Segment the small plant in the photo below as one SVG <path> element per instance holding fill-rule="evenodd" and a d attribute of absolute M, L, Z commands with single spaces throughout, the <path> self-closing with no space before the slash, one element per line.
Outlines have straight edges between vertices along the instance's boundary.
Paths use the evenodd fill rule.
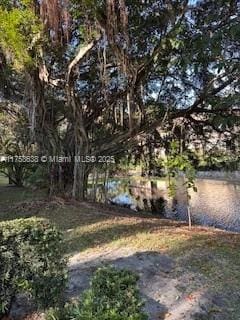
<path fill-rule="evenodd" d="M 187 209 L 189 225 L 189 229 L 191 229 L 192 221 L 191 217 L 190 202 L 191 197 L 189 193 L 189 189 L 193 189 L 193 191 L 197 192 L 197 189 L 195 185 L 195 170 L 187 154 L 179 151 L 179 144 L 174 140 L 171 144 L 169 153 L 166 160 L 165 165 L 167 172 L 169 183 L 168 187 L 170 197 L 174 197 L 176 193 L 176 178 L 182 173 L 184 177 L 184 182 L 183 187 L 185 187 L 187 191 Z"/>
<path fill-rule="evenodd" d="M 118 270 L 112 267 L 104 267 L 99 269 L 98 269 L 94 275 L 90 285 L 90 289 L 84 292 L 81 300 L 66 304 L 63 309 L 55 308 L 57 309 L 50 309 L 47 314 L 47 320 L 68 320 L 72 319 L 77 320 L 145 320 L 149 318 L 141 311 L 143 304 L 141 301 L 137 287 L 138 276 L 127 270 Z"/>
<path fill-rule="evenodd" d="M 48 308 L 49 306 L 56 305 L 60 300 L 65 287 L 67 274 L 66 273 L 66 262 L 63 256 L 62 235 L 57 229 L 44 219 L 29 218 L 31 219 L 21 219 L 0 223 L 0 315 L 7 314 L 10 312 L 12 304 L 17 294 L 21 292 L 29 293 L 33 297 L 39 308 Z"/>

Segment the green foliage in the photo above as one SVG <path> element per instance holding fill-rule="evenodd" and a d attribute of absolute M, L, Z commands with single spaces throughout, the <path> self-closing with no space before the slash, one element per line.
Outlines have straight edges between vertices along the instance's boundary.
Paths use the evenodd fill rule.
<path fill-rule="evenodd" d="M 138 164 L 136 163 L 132 157 L 128 156 L 123 156 L 122 158 L 118 159 L 117 158 L 115 169 L 114 167 L 115 172 L 122 174 L 126 174 L 131 170 L 135 170 Z"/>
<path fill-rule="evenodd" d="M 0 314 L 8 313 L 11 308 L 11 304 L 17 293 L 24 292 L 30 294 L 36 302 L 39 308 L 45 308 L 57 304 L 61 299 L 62 293 L 65 287 L 66 281 L 66 262 L 63 256 L 62 236 L 60 232 L 45 219 L 29 218 L 31 219 L 22 219 L 9 221 L 0 223 L 0 256 L 1 260 L 0 271 Z"/>
<path fill-rule="evenodd" d="M 5 155 L 9 158 L 4 161 L 0 162 L 0 172 L 9 178 L 9 181 L 17 186 L 23 186 L 25 180 L 28 175 L 32 172 L 34 168 L 34 164 L 30 160 L 30 156 L 28 161 L 23 159 L 31 152 L 31 146 L 26 146 L 12 138 L 2 142 L 1 149 L 4 155 Z"/>
<path fill-rule="evenodd" d="M 228 171 L 232 171 L 239 170 L 239 164 L 240 166 L 239 158 L 238 154 L 233 152 L 218 150 L 217 148 L 213 148 L 204 154 L 200 160 L 199 166 L 199 170 L 201 171 L 208 170 L 222 170 L 222 167 L 223 168 Z"/>
<path fill-rule="evenodd" d="M 58 309 L 49 309 L 47 316 L 47 320 L 68 320 L 72 319 L 77 320 L 144 320 L 148 318 L 141 310 L 142 304 L 136 284 L 137 284 L 138 277 L 130 271 L 124 270 L 118 270 L 112 267 L 104 267 L 97 270 L 90 284 L 90 289 L 84 292 L 81 302 L 75 302 L 65 305 L 64 310 Z"/>
<path fill-rule="evenodd" d="M 169 179 L 169 192 L 170 196 L 174 196 L 176 191 L 175 179 L 179 174 L 180 172 L 184 173 L 186 181 L 185 182 L 187 189 L 191 189 L 191 188 L 195 191 L 197 191 L 194 181 L 195 179 L 195 170 L 187 154 L 188 153 L 180 152 L 179 149 L 179 143 L 175 141 L 173 141 L 170 147 L 170 151 L 167 157 L 165 164 L 168 173 Z"/>
<path fill-rule="evenodd" d="M 25 181 L 26 181 L 26 185 L 31 187 L 44 188 L 48 187 L 48 174 L 47 167 L 43 165 L 36 165 L 33 171 L 29 173 Z"/>
<path fill-rule="evenodd" d="M 239 85 L 239 8 L 234 0 L 211 1 L 197 1 L 188 6 L 187 1 L 159 1 L 155 0 L 109 1 L 107 6 L 104 0 L 71 0 L 66 9 L 64 5 L 65 1 L 44 1 L 49 6 L 43 6 L 43 1 L 19 0 L 1 0 L 0 5 L 0 49 L 7 62 L 12 61 L 18 67 L 34 64 L 37 54 L 37 46 L 40 41 L 42 66 L 34 65 L 26 82 L 25 71 L 20 78 L 13 77 L 6 62 L 1 69 L 4 80 L 1 91 L 8 91 L 8 99 L 26 105 L 31 119 L 31 129 L 35 123 L 35 141 L 40 153 L 52 154 L 57 153 L 74 156 L 83 128 L 85 137 L 82 148 L 88 150 L 92 154 L 122 155 L 126 152 L 133 153 L 136 147 L 141 150 L 138 159 L 145 158 L 143 171 L 152 172 L 151 150 L 161 146 L 161 131 L 170 132 L 175 118 L 186 118 L 186 130 L 194 139 L 193 130 L 200 136 L 205 136 L 209 129 L 226 130 L 230 133 L 236 122 L 239 93 L 237 89 Z M 62 187 L 61 174 L 53 178 L 52 184 L 61 190 L 78 189 L 76 195 L 84 194 L 80 190 L 86 189 L 85 179 L 91 170 L 91 165 L 75 166 L 78 171 L 84 171 L 84 179 L 79 179 L 78 184 L 73 178 L 73 167 L 70 163 L 67 169 L 67 183 Z M 71 61 L 78 63 L 72 70 L 71 81 L 72 93 L 77 102 L 82 121 L 76 123 L 77 116 L 74 100 L 70 98 L 66 81 Z M 97 43 L 80 59 L 77 55 L 79 48 L 95 39 Z M 59 32 L 59 39 L 68 27 L 69 34 L 61 45 L 50 35 Z M 159 145 L 154 142 L 145 142 L 148 134 L 159 136 Z M 174 175 L 176 163 L 170 163 L 169 165 Z M 178 157 L 173 162 L 181 163 L 186 160 Z M 29 124 L 25 124 L 25 131 L 29 132 Z M 41 18 L 45 32 L 41 32 Z M 45 41 L 49 34 L 52 41 Z M 150 151 L 146 158 L 146 148 Z M 72 19 L 68 18 L 68 9 Z M 102 37 L 95 36 L 101 32 Z M 191 171 L 184 166 L 185 171 Z M 130 105 L 127 100 L 128 92 Z"/>
<path fill-rule="evenodd" d="M 29 5 L 29 1 L 22 1 L 21 6 L 17 7 L 13 7 L 9 2 L 5 1 L 5 3 L 0 3 L 0 47 L 5 54 L 8 60 L 10 60 L 17 69 L 21 69 L 23 66 L 30 65 L 35 61 L 33 61 L 32 52 L 34 47 L 39 40 L 41 29 L 41 25 L 36 16 L 34 12 Z"/>

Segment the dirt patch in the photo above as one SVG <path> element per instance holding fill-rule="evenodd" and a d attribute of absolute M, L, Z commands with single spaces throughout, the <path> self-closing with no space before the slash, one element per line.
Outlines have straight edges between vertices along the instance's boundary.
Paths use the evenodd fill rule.
<path fill-rule="evenodd" d="M 145 303 L 145 309 L 149 316 L 150 320 L 166 319 L 171 320 L 195 319 L 195 315 L 206 315 L 209 303 L 209 299 L 204 288 L 200 287 L 189 295 L 186 288 L 191 282 L 191 273 L 184 273 L 181 277 L 177 276 L 177 270 L 174 260 L 168 256 L 155 252 L 139 252 L 129 249 L 118 249 L 113 251 L 111 250 L 94 254 L 90 253 L 86 254 L 78 254 L 72 257 L 69 262 L 70 280 L 67 294 L 68 298 L 78 297 L 84 289 L 88 287 L 90 278 L 94 271 L 102 265 L 110 264 L 118 268 L 125 268 L 135 272 L 140 276 L 139 285 L 140 291 Z"/>
<path fill-rule="evenodd" d="M 69 261 L 69 269 L 70 279 L 66 294 L 67 298 L 78 297 L 88 287 L 91 276 L 98 267 L 104 264 L 111 264 L 119 268 L 127 268 L 139 274 L 139 287 L 143 298 L 146 302 L 146 310 L 150 316 L 150 320 L 160 319 L 177 320 L 240 320 L 239 268 L 240 264 L 239 244 L 240 239 L 238 234 L 200 226 L 194 226 L 190 232 L 185 223 L 171 220 L 148 216 L 132 215 L 126 210 L 114 212 L 112 208 L 86 203 L 67 203 L 57 199 L 51 202 L 38 200 L 26 202 L 25 209 L 32 216 L 32 209 L 40 216 L 50 219 L 64 232 L 64 244 Z M 28 315 L 37 316 L 31 307 L 27 310 L 28 305 L 19 300 L 15 315 Z M 17 202 L 16 207 L 16 213 L 13 218 L 22 214 L 22 205 Z"/>

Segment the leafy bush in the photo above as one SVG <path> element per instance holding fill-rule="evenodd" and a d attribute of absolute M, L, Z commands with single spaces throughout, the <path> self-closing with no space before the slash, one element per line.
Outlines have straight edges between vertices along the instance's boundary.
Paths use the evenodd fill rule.
<path fill-rule="evenodd" d="M 13 301 L 17 293 L 22 292 L 28 293 L 34 298 L 39 308 L 46 308 L 56 304 L 60 301 L 62 293 L 65 287 L 67 275 L 66 272 L 66 262 L 63 256 L 62 236 L 60 232 L 45 219 L 29 218 L 31 219 L 22 219 L 5 222 L 0 223 L 0 315 L 9 312 Z"/>
<path fill-rule="evenodd" d="M 16 270 L 19 270 L 19 260 L 17 256 L 15 256 L 16 251 L 14 247 L 15 247 L 14 241 L 9 239 L 9 242 L 11 242 L 11 248 L 9 251 L 6 245 L 5 241 L 3 241 L 4 237 L 1 229 L 0 230 L 0 244 L 1 242 L 0 249 L 0 316 L 9 310 L 14 296 L 14 292 L 16 291 Z"/>
<path fill-rule="evenodd" d="M 25 180 L 26 185 L 32 187 L 43 188 L 47 188 L 48 186 L 49 179 L 48 174 L 47 167 L 43 165 L 38 165 L 33 168 L 35 169 L 30 172 L 28 172 L 28 176 Z"/>
<path fill-rule="evenodd" d="M 84 292 L 81 301 L 76 301 L 65 305 L 64 309 L 50 309 L 47 314 L 47 320 L 107 320 L 144 320 L 148 318 L 141 310 L 143 304 L 142 304 L 137 287 L 138 276 L 127 270 L 118 270 L 112 267 L 105 267 L 97 270 L 90 284 L 90 289 Z"/>

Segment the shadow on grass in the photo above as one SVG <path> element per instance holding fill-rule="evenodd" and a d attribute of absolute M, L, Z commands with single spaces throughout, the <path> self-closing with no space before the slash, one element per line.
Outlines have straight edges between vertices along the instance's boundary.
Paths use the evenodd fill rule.
<path fill-rule="evenodd" d="M 175 259 L 180 267 L 181 272 L 189 272 L 196 275 L 203 283 L 201 285 L 209 287 L 212 297 L 216 296 L 216 308 L 220 309 L 224 316 L 216 318 L 209 315 L 205 318 L 198 319 L 229 319 L 239 320 L 240 311 L 238 302 L 240 297 L 240 252 L 239 248 L 240 240 L 240 234 L 235 234 L 208 228 L 194 227 L 190 232 L 186 226 L 170 223 L 166 220 L 152 219 L 134 219 L 131 223 L 131 219 L 125 217 L 121 220 L 102 220 L 102 223 L 89 230 L 86 229 L 74 232 L 66 237 L 66 253 L 71 254 L 91 249 L 91 254 L 97 249 L 101 252 L 113 251 L 117 248 L 127 248 L 135 250 L 158 250 L 158 252 L 164 252 Z M 195 286 L 200 285 L 196 280 Z"/>
<path fill-rule="evenodd" d="M 130 236 L 141 238 L 141 233 L 153 228 L 152 224 L 146 224 L 141 223 L 131 226 L 127 225 L 123 225 L 111 227 L 111 231 L 105 229 L 83 236 L 83 247 L 89 246 L 93 248 L 100 244 L 107 244 L 107 252 L 100 251 L 101 255 L 90 253 L 91 260 L 81 262 L 81 255 L 78 257 L 77 264 L 73 266 L 71 273 L 73 277 L 76 271 L 75 280 L 79 279 L 80 283 L 80 287 L 86 285 L 86 279 L 84 274 L 88 275 L 88 279 L 97 266 L 106 262 L 117 266 L 128 268 L 133 271 L 137 271 L 141 276 L 140 281 L 141 285 L 149 283 L 148 289 L 143 292 L 152 308 L 158 312 L 162 311 L 167 312 L 168 306 L 164 305 L 156 306 L 158 300 L 154 299 L 154 295 L 160 291 L 160 296 L 169 294 L 168 300 L 175 293 L 172 287 L 170 292 L 168 287 L 173 278 L 180 279 L 178 284 L 183 288 L 179 295 L 185 298 L 175 302 L 175 307 L 170 312 L 177 310 L 180 312 L 186 308 L 191 308 L 184 299 L 193 300 L 191 304 L 196 302 L 199 297 L 200 305 L 204 305 L 204 310 L 203 314 L 197 302 L 196 311 L 196 317 L 191 316 L 191 319 L 211 320 L 239 320 L 240 312 L 239 300 L 240 296 L 240 254 L 239 249 L 240 235 L 229 234 L 220 232 L 209 231 L 205 231 L 198 228 L 190 232 L 185 230 L 189 237 L 185 239 L 178 237 L 171 244 L 165 253 L 175 261 L 178 266 L 177 270 L 174 274 L 169 276 L 168 270 L 163 271 L 168 273 L 166 282 L 164 282 L 165 277 L 161 270 L 161 264 L 166 262 L 166 256 L 159 252 L 149 251 L 134 254 L 128 257 L 118 258 L 114 259 L 115 253 L 118 254 L 118 249 L 116 250 L 110 245 L 111 241 L 119 241 Z M 130 249 L 131 244 L 126 238 L 125 247 L 122 243 L 119 250 Z M 140 241 L 140 249 L 142 241 L 144 250 L 144 236 Z M 156 237 L 156 228 L 151 235 Z M 78 293 L 78 285 L 77 290 L 73 288 L 73 292 Z M 184 292 L 189 294 L 190 298 L 186 297 Z M 164 317 L 154 318 L 150 319 L 164 319 Z M 168 319 L 183 319 L 171 317 Z M 206 289 L 201 292 L 202 287 Z M 162 231 L 167 231 L 163 227 Z M 196 294 L 192 298 L 192 293 Z M 166 236 L 163 232 L 162 237 Z M 190 275 L 190 278 L 184 276 Z M 88 255 L 83 254 L 83 257 Z"/>
<path fill-rule="evenodd" d="M 67 297 L 70 298 L 79 297 L 84 290 L 88 288 L 90 279 L 96 269 L 104 265 L 111 265 L 117 268 L 130 270 L 139 275 L 139 279 L 138 284 L 142 298 L 145 303 L 145 310 L 148 315 L 150 315 L 150 319 L 164 319 L 168 311 L 166 306 L 158 301 L 156 300 L 161 295 L 168 283 L 168 279 L 163 279 L 164 272 L 169 273 L 173 270 L 174 266 L 172 259 L 164 255 L 162 255 L 156 252 L 140 252 L 128 256 L 124 256 L 116 258 L 111 257 L 111 255 L 103 258 L 97 258 L 71 265 L 70 270 L 70 281 L 67 293 Z M 160 292 L 158 297 L 154 294 L 154 290 Z M 169 295 L 171 295 L 171 290 L 169 290 Z"/>
<path fill-rule="evenodd" d="M 137 252 L 131 255 L 123 250 L 117 253 L 121 256 L 115 257 L 114 252 L 104 256 L 100 256 L 94 258 L 91 256 L 83 261 L 77 261 L 70 264 L 70 280 L 67 292 L 67 298 L 78 298 L 84 290 L 89 287 L 89 282 L 95 270 L 104 265 L 111 265 L 117 268 L 130 270 L 139 275 L 139 280 L 138 284 L 142 298 L 145 302 L 145 310 L 148 315 L 150 320 L 165 319 L 168 313 L 169 320 L 174 320 L 191 319 L 195 319 L 193 315 L 201 313 L 201 311 L 203 315 L 206 311 L 201 309 L 201 303 L 207 304 L 205 297 L 205 292 L 196 295 L 194 303 L 187 298 L 187 293 L 180 292 L 176 287 L 177 281 L 175 278 L 175 264 L 173 259 L 166 255 L 151 251 Z M 187 282 L 182 285 L 188 286 Z"/>
<path fill-rule="evenodd" d="M 139 234 L 139 241 L 141 241 L 141 235 L 149 235 L 154 238 L 153 234 L 158 232 L 171 233 L 173 226 L 172 224 L 165 225 L 162 220 L 153 221 L 137 219 L 133 219 L 133 221 L 128 217 L 122 220 L 122 223 L 119 217 L 116 221 L 111 217 L 106 218 L 101 220 L 97 221 L 101 223 L 94 226 L 93 220 L 92 222 L 93 224 L 84 230 L 78 230 L 78 226 L 70 231 L 70 232 L 66 234 L 65 241 L 66 254 L 71 254 L 102 246 L 107 245 L 111 246 L 115 242 L 127 241 L 128 237 L 135 237 Z M 176 223 L 176 229 L 179 227 Z"/>
<path fill-rule="evenodd" d="M 29 200 L 33 200 L 46 198 L 47 194 L 46 190 L 38 190 L 38 191 L 23 187 L 17 187 L 13 185 L 8 185 L 6 186 L 0 186 L 0 205 L 10 205 L 19 202 Z"/>
<path fill-rule="evenodd" d="M 65 249 L 67 256 L 78 252 L 80 262 L 71 271 L 71 278 L 75 279 L 69 294 L 77 295 L 89 284 L 89 278 L 97 265 L 101 265 L 103 261 L 96 256 L 100 252 L 103 256 L 107 252 L 111 253 L 108 262 L 119 267 L 123 267 L 139 273 L 140 277 L 139 285 L 143 296 L 146 300 L 146 310 L 150 314 L 159 316 L 151 319 L 164 319 L 167 312 L 177 312 L 181 315 L 181 309 L 187 307 L 191 311 L 191 306 L 186 304 L 186 295 L 179 291 L 173 291 L 176 286 L 175 278 L 180 279 L 179 285 L 183 286 L 183 291 L 190 290 L 197 290 L 201 285 L 208 289 L 198 298 L 207 305 L 213 304 L 207 315 L 201 315 L 192 319 L 210 320 L 215 319 L 239 320 L 240 314 L 240 252 L 239 248 L 240 240 L 240 234 L 235 234 L 208 228 L 194 227 L 190 232 L 185 223 L 151 217 L 143 217 L 119 212 L 115 214 L 101 208 L 89 205 L 60 203 L 39 198 L 38 194 L 27 194 L 26 189 L 22 190 L 7 187 L 0 198 L 0 208 L 5 206 L 4 197 L 7 196 L 7 204 L 11 209 L 11 204 L 17 204 L 23 200 L 29 203 L 29 209 L 25 207 L 26 213 L 21 211 L 21 206 L 16 208 L 16 212 L 7 212 L 6 218 L 11 219 L 35 215 L 46 218 L 55 223 L 65 233 Z M 168 272 L 168 270 L 162 271 L 161 266 L 166 259 L 163 252 L 173 259 L 178 266 L 178 271 Z M 117 248 L 121 250 L 127 249 L 131 252 L 144 251 L 140 253 L 134 253 L 127 257 L 111 257 Z M 85 250 L 90 250 L 93 260 L 81 262 L 81 257 L 85 255 Z M 181 296 L 180 300 L 172 301 L 173 307 L 170 307 L 170 301 L 177 294 Z M 193 274 L 190 282 L 183 278 L 189 273 Z M 34 208 L 31 212 L 31 203 Z M 164 300 L 165 295 L 169 301 Z M 0 214 L 1 220 L 4 216 Z M 171 319 L 181 319 L 176 317 Z"/>

